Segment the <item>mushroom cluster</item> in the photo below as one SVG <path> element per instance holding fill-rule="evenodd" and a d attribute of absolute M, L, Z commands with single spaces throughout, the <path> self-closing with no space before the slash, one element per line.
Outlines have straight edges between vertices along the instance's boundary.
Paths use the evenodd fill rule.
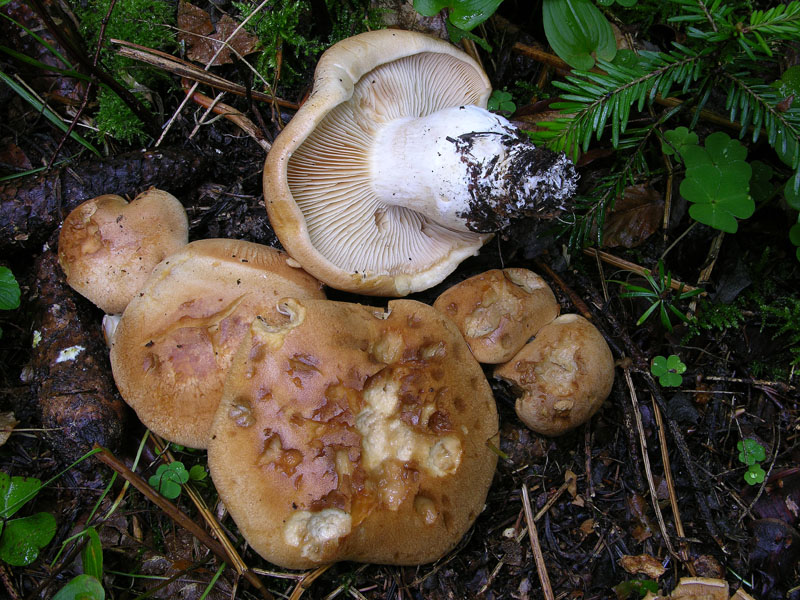
<path fill-rule="evenodd" d="M 94 201 L 66 219 L 62 233 L 63 267 L 80 293 L 101 287 L 74 264 L 87 255 L 123 279 L 109 287 L 124 289 L 124 297 L 100 308 L 122 314 L 109 329 L 111 363 L 117 387 L 145 425 L 168 440 L 208 451 L 209 467 L 218 492 L 249 544 L 266 559 L 286 568 L 303 568 L 344 560 L 410 565 L 434 561 L 455 546 L 482 510 L 496 466 L 498 418 L 492 393 L 480 362 L 499 365 L 494 375 L 524 388 L 516 410 L 531 427 L 540 415 L 590 417 L 609 390 L 599 385 L 585 393 L 586 373 L 614 374 L 609 349 L 585 349 L 603 338 L 575 315 L 558 316 L 559 304 L 541 277 L 525 269 L 493 270 L 451 288 L 431 306 L 412 300 L 391 300 L 385 309 L 325 299 L 319 280 L 337 289 L 365 294 L 402 296 L 439 283 L 513 217 L 557 213 L 574 190 L 577 176 L 567 158 L 533 146 L 506 120 L 485 110 L 491 87 L 477 62 L 443 41 L 410 32 L 391 30 L 365 33 L 334 45 L 320 59 L 311 96 L 275 141 L 264 167 L 264 193 L 270 220 L 287 253 L 236 239 L 187 241 L 185 216 L 137 220 L 147 201 Z M 133 264 L 118 257 L 110 233 L 128 229 L 123 246 L 133 249 Z M 174 237 L 170 249 L 157 254 L 150 232 Z M 589 399 L 589 408 L 578 408 L 578 387 Z"/>
<path fill-rule="evenodd" d="M 575 314 L 558 315 L 560 308 L 550 288 L 540 276 L 526 269 L 510 268 L 488 271 L 465 280 L 449 288 L 436 299 L 433 306 L 452 319 L 463 335 L 475 357 L 482 363 L 495 364 L 494 377 L 510 384 L 516 396 L 515 409 L 521 420 L 534 431 L 549 436 L 560 435 L 586 422 L 599 408 L 610 393 L 614 377 L 614 363 L 612 354 L 601 333 L 587 319 Z"/>

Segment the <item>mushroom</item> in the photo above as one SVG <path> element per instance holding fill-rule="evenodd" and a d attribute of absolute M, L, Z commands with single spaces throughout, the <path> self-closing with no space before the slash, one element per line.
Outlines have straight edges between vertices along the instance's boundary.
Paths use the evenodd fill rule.
<path fill-rule="evenodd" d="M 208 462 L 215 486 L 248 543 L 267 560 L 286 568 L 305 568 L 341 560 L 408 565 L 435 561 L 459 541 L 482 509 L 498 458 L 487 443 L 498 433 L 498 420 L 494 400 L 486 378 L 454 325 L 433 307 L 411 300 L 390 300 L 387 310 L 341 302 L 287 298 L 278 306 L 285 319 L 280 325 L 255 320 L 232 362 L 208 447 Z"/>
<path fill-rule="evenodd" d="M 550 215 L 559 212 L 576 187 L 577 172 L 566 157 L 532 145 L 522 133 L 502 117 L 484 110 L 491 91 L 488 79 L 474 60 L 444 41 L 418 33 L 380 29 L 340 41 L 325 52 L 317 66 L 312 94 L 277 138 L 265 161 L 264 192 L 270 220 L 283 246 L 306 270 L 333 288 L 366 294 L 401 296 L 428 288 L 442 281 L 464 259 L 475 254 L 491 235 L 519 215 Z"/>
<path fill-rule="evenodd" d="M 130 303 L 114 328 L 108 327 L 111 338 L 111 362 L 114 378 L 122 397 L 136 412 L 142 422 L 155 433 L 171 441 L 194 448 L 205 448 L 208 432 L 221 395 L 226 371 L 239 344 L 257 315 L 267 323 L 280 318 L 274 307 L 277 301 L 287 295 L 305 298 L 324 298 L 319 282 L 300 269 L 290 266 L 287 256 L 276 249 L 240 240 L 208 239 L 193 242 L 158 265 L 138 295 Z"/>
<path fill-rule="evenodd" d="M 558 436 L 586 422 L 600 407 L 611 390 L 614 377 L 614 361 L 609 347 L 596 327 L 579 314 L 562 315 L 540 329 L 535 338 L 527 344 L 508 362 L 494 369 L 494 377 L 510 383 L 518 395 L 515 405 L 517 415 L 532 430 L 547 436 Z"/>
<path fill-rule="evenodd" d="M 129 203 L 119 195 L 102 195 L 78 205 L 65 219 L 59 236 L 58 259 L 70 286 L 108 314 L 122 313 L 128 303 L 142 286 L 156 265 L 188 243 L 188 220 L 182 204 L 171 194 L 151 187 Z"/>
<path fill-rule="evenodd" d="M 449 288 L 436 299 L 433 306 L 453 321 L 462 333 L 476 359 L 480 362 L 493 364 L 505 362 L 512 358 L 539 329 L 557 317 L 560 311 L 560 307 L 547 283 L 537 274 L 525 268 L 507 268 L 491 270 L 471 277 Z"/>

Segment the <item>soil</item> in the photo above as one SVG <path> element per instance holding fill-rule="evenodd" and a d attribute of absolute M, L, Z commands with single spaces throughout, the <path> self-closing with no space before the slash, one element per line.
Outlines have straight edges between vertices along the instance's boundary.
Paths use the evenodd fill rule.
<path fill-rule="evenodd" d="M 610 397 L 588 424 L 557 438 L 543 437 L 526 428 L 515 415 L 513 393 L 485 370 L 497 402 L 501 427 L 498 468 L 482 514 L 459 546 L 435 564 L 410 567 L 341 563 L 317 572 L 290 572 L 269 564 L 247 548 L 230 519 L 219 513 L 221 525 L 254 575 L 246 579 L 215 556 L 206 543 L 172 520 L 173 513 L 131 487 L 105 463 L 92 457 L 70 466 L 98 441 L 146 480 L 161 463 L 157 448 L 131 412 L 120 404 L 99 335 L 103 314 L 67 287 L 53 257 L 62 217 L 81 200 L 104 192 L 132 196 L 153 184 L 174 194 L 185 204 L 190 220 L 190 238 L 230 237 L 279 246 L 266 215 L 260 187 L 265 149 L 227 120 L 218 119 L 193 130 L 204 110 L 190 105 L 179 115 L 162 145 L 143 159 L 141 150 L 110 143 L 100 161 L 69 139 L 59 151 L 60 168 L 0 184 L 0 264 L 10 268 L 22 286 L 21 307 L 0 313 L 0 411 L 12 411 L 18 423 L 0 451 L 0 472 L 51 482 L 16 517 L 42 511 L 54 514 L 58 528 L 52 541 L 26 567 L 0 563 L 0 598 L 49 598 L 84 569 L 86 538 L 71 538 L 92 524 L 100 534 L 106 598 L 262 598 L 252 579 L 260 581 L 271 597 L 402 599 L 636 598 L 643 581 L 654 580 L 665 594 L 687 576 L 721 579 L 761 600 L 800 598 L 800 412 L 797 377 L 791 366 L 792 334 L 753 303 L 740 305 L 738 317 L 717 328 L 696 330 L 678 322 L 671 332 L 654 316 L 637 326 L 646 305 L 620 297 L 620 285 L 607 282 L 632 276 L 579 250 L 568 255 L 561 240 L 547 235 L 551 222 L 517 221 L 437 287 L 413 297 L 428 304 L 455 282 L 489 269 L 514 266 L 536 270 L 551 284 L 563 312 L 583 313 L 602 331 L 616 359 L 616 380 Z M 713 297 L 731 303 L 757 288 L 765 305 L 800 291 L 800 269 L 785 235 L 786 214 L 781 207 L 765 207 L 709 255 L 720 233 L 697 225 L 669 251 L 665 263 L 675 278 L 693 285 L 714 259 L 705 287 Z M 0 164 L 7 173 L 50 164 L 62 136 L 5 85 L 0 92 L 4 125 L 0 137 Z M 668 227 L 630 233 L 644 239 L 634 248 L 605 248 L 609 252 L 650 269 L 691 223 L 678 200 Z M 64 335 L 93 354 L 92 372 L 49 371 L 44 365 L 55 337 Z M 490 73 L 498 85 L 540 72 L 542 66 L 499 48 Z M 264 123 L 264 137 L 272 140 L 292 113 L 233 99 L 229 100 L 256 123 Z M 765 481 L 748 486 L 736 444 L 749 437 L 764 447 Z M 663 387 L 650 371 L 652 357 L 678 354 L 687 367 L 680 387 Z M 584 189 L 610 166 L 608 146 L 597 144 L 596 159 L 578 167 Z M 207 522 L 185 491 L 174 504 L 203 529 Z M 172 447 L 173 456 L 188 466 L 205 464 L 204 452 Z M 214 511 L 217 496 L 208 478 L 194 483 L 199 495 Z M 173 114 L 184 95 L 174 88 L 163 93 L 164 115 Z M 385 301 L 328 290 L 330 298 L 379 305 Z M 528 497 L 537 532 L 530 534 L 523 505 Z M 311 78 L 284 97 L 300 102 Z M 24 73 L 19 65 L 2 55 L 3 71 Z M 664 180 L 646 183 L 663 203 Z M 677 304 L 681 312 L 699 308 L 688 300 Z M 80 90 L 70 109 L 74 113 L 82 98 Z M 236 77 L 234 68 L 220 74 Z"/>

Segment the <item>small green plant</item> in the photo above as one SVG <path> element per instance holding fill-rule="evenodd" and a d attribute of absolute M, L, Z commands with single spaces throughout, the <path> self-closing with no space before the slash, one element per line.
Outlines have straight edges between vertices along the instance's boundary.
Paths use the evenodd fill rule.
<path fill-rule="evenodd" d="M 446 21 L 445 21 L 450 38 L 453 43 L 458 43 L 464 38 L 471 39 L 488 51 L 492 51 L 486 40 L 469 33 L 476 27 L 487 20 L 497 9 L 503 0 L 414 0 L 413 5 L 415 10 L 423 16 L 435 16 L 444 9 L 450 9 Z"/>
<path fill-rule="evenodd" d="M 19 307 L 21 294 L 19 285 L 10 269 L 6 267 L 0 267 L 0 310 L 13 310 Z M 0 328 L 0 337 L 2 337 L 2 328 Z"/>
<path fill-rule="evenodd" d="M 491 111 L 498 112 L 513 113 L 516 109 L 516 104 L 513 102 L 511 93 L 503 90 L 494 90 L 489 99 L 487 105 L 487 109 Z"/>
<path fill-rule="evenodd" d="M 41 512 L 25 517 L 8 519 L 36 495 L 42 486 L 39 478 L 11 476 L 4 472 L 0 472 L 0 532 L 0 560 L 12 566 L 25 566 L 35 561 L 41 549 L 49 544 L 56 532 L 56 521 L 51 513 Z"/>
<path fill-rule="evenodd" d="M 676 297 L 672 288 L 672 276 L 670 272 L 665 270 L 663 262 L 659 260 L 657 267 L 657 277 L 653 276 L 651 272 L 646 272 L 642 275 L 651 287 L 647 288 L 622 281 L 610 280 L 614 283 L 620 284 L 623 290 L 620 294 L 620 298 L 642 298 L 652 303 L 639 318 L 636 324 L 638 326 L 644 323 L 653 313 L 658 312 L 662 324 L 668 331 L 672 331 L 673 327 L 670 315 L 677 317 L 680 321 L 689 322 L 689 318 L 675 306 L 676 302 L 685 300 L 703 293 L 703 289 L 696 289 L 685 291 L 682 284 L 678 290 Z"/>
<path fill-rule="evenodd" d="M 651 579 L 635 579 L 624 581 L 613 587 L 616 597 L 622 599 L 629 598 L 634 595 L 640 598 L 644 597 L 649 593 L 658 594 L 658 583 Z"/>
<path fill-rule="evenodd" d="M 752 170 L 750 165 L 744 160 L 748 151 L 738 140 L 732 139 L 724 132 L 716 132 L 706 137 L 704 146 L 687 142 L 686 137 L 680 144 L 679 153 L 686 167 L 685 177 L 680 185 L 680 194 L 690 202 L 689 213 L 692 218 L 701 223 L 729 233 L 735 233 L 738 228 L 737 219 L 748 219 L 755 211 L 755 204 L 749 193 L 749 187 Z"/>
<path fill-rule="evenodd" d="M 104 600 L 105 592 L 102 585 L 103 571 L 103 562 L 102 545 L 98 533 L 94 527 L 90 526 L 76 537 L 86 537 L 86 544 L 81 553 L 83 574 L 78 575 L 65 584 L 53 598 L 53 600 Z"/>
<path fill-rule="evenodd" d="M 766 452 L 764 447 L 757 440 L 750 438 L 746 438 L 737 442 L 738 460 L 749 468 L 744 474 L 744 481 L 750 485 L 755 485 L 764 481 L 765 476 L 765 472 L 761 465 L 766 458 Z"/>
<path fill-rule="evenodd" d="M 195 465 L 188 471 L 182 462 L 176 461 L 166 464 L 161 464 L 154 475 L 149 478 L 148 483 L 165 497 L 169 499 L 176 499 L 180 494 L 182 489 L 182 485 L 191 480 L 196 481 L 200 481 L 205 479 L 207 474 L 203 465 Z"/>
<path fill-rule="evenodd" d="M 651 365 L 651 373 L 658 378 L 661 386 L 666 387 L 679 387 L 683 381 L 682 375 L 687 368 L 678 355 L 670 355 L 668 358 L 660 355 L 653 358 Z"/>
<path fill-rule="evenodd" d="M 617 53 L 616 43 L 613 31 L 608 21 L 590 0 L 543 0 L 543 26 L 548 42 L 555 53 L 570 66 L 576 69 L 587 70 L 593 68 L 596 58 L 612 61 Z"/>

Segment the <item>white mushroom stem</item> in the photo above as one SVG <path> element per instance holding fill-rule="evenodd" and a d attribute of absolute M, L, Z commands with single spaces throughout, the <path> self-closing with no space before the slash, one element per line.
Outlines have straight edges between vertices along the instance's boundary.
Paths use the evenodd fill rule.
<path fill-rule="evenodd" d="M 575 192 L 578 176 L 567 156 L 536 147 L 506 119 L 476 106 L 462 106 L 443 109 L 421 118 L 406 117 L 390 121 L 378 131 L 372 150 L 373 188 L 384 203 L 406 207 L 423 214 L 440 224 L 456 230 L 483 232 L 497 231 L 507 226 L 511 219 L 523 216 L 550 216 L 563 210 L 565 201 Z"/>

